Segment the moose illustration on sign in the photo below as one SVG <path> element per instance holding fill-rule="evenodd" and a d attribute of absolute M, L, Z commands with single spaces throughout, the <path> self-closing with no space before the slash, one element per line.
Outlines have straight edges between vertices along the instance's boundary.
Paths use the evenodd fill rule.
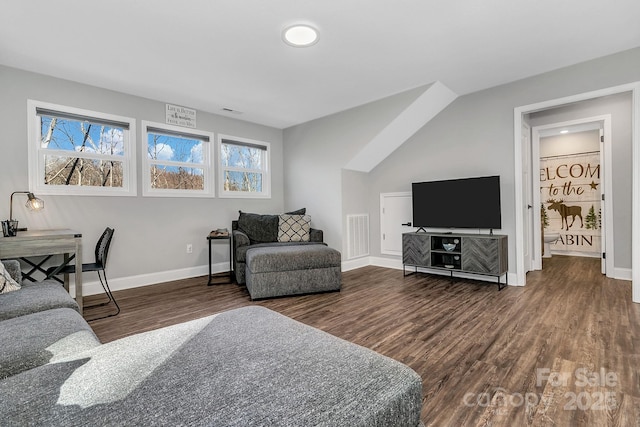
<path fill-rule="evenodd" d="M 550 199 L 546 201 L 549 203 L 548 210 L 553 210 L 557 211 L 560 215 L 562 220 L 562 230 L 566 224 L 566 230 L 573 226 L 576 216 L 580 218 L 581 222 L 581 228 L 585 227 L 584 226 L 582 214 L 582 208 L 579 206 L 568 206 L 564 204 L 562 199 L 557 201 L 554 199 Z M 570 226 L 568 223 L 567 217 L 572 217 L 572 223 Z"/>

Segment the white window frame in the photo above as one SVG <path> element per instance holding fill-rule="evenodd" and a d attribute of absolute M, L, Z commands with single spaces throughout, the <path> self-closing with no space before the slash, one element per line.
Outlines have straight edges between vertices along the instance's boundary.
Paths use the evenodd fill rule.
<path fill-rule="evenodd" d="M 270 162 L 271 156 L 271 150 L 270 143 L 262 141 L 255 140 L 228 135 L 223 135 L 219 134 L 217 142 L 218 168 L 218 194 L 220 198 L 271 198 L 271 166 Z M 240 168 L 234 167 L 225 167 L 222 163 L 222 147 L 223 141 L 235 142 L 239 145 L 262 146 L 266 148 L 264 152 L 262 162 L 263 168 L 259 170 L 255 169 Z M 255 192 L 229 191 L 225 191 L 224 186 L 224 177 L 225 171 L 253 172 L 262 174 L 262 187 L 263 191 L 259 193 Z"/>
<path fill-rule="evenodd" d="M 162 123 L 158 123 L 141 120 L 143 142 L 142 147 L 142 180 L 143 184 L 142 191 L 144 197 L 214 197 L 214 190 L 215 186 L 214 171 L 211 146 L 215 143 L 214 133 L 195 129 L 189 129 L 181 127 Z M 154 128 L 187 137 L 191 137 L 203 140 L 203 147 L 202 151 L 203 159 L 203 164 L 150 159 L 148 155 L 148 140 L 149 128 Z M 182 166 L 192 168 L 202 168 L 204 176 L 204 190 L 173 189 L 157 189 L 151 188 L 151 184 L 150 169 L 152 164 L 158 164 L 172 166 Z M 204 139 L 208 139 L 208 143 L 205 143 Z"/>
<path fill-rule="evenodd" d="M 29 99 L 27 103 L 28 131 L 29 187 L 31 191 L 38 194 L 57 195 L 119 196 L 137 196 L 136 167 L 136 120 L 132 118 L 33 100 Z M 72 154 L 80 158 L 114 160 L 114 156 L 105 155 L 96 153 L 71 152 L 67 150 L 54 150 L 41 148 L 41 132 L 40 119 L 37 113 L 38 109 L 48 110 L 62 114 L 91 118 L 100 121 L 123 123 L 128 124 L 128 129 L 124 129 L 123 138 L 124 156 L 116 156 L 115 161 L 122 162 L 123 172 L 123 187 L 115 187 L 85 186 L 71 185 L 51 185 L 44 184 L 45 163 L 45 155 L 57 155 L 68 156 Z"/>

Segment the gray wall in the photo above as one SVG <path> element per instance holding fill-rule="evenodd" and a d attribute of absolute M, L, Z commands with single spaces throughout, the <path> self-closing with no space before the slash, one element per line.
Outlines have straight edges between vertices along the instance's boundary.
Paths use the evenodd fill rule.
<path fill-rule="evenodd" d="M 165 119 L 165 103 L 142 98 L 37 74 L 0 66 L 0 91 L 2 98 L 0 105 L 0 127 L 2 131 L 2 153 L 0 159 L 0 216 L 3 220 L 9 216 L 9 198 L 12 191 L 28 189 L 27 133 L 27 99 L 31 99 L 107 113 L 137 118 L 137 153 L 138 197 L 43 196 L 46 210 L 36 213 L 26 212 L 22 207 L 24 200 L 20 198 L 14 200 L 14 214 L 24 226 L 32 228 L 73 228 L 83 233 L 83 257 L 93 259 L 93 246 L 106 225 L 116 228 L 107 271 L 110 279 L 184 269 L 188 273 L 195 268 L 202 272 L 207 263 L 206 234 L 214 228 L 231 227 L 231 220 L 237 218 L 239 209 L 251 212 L 278 213 L 283 211 L 283 147 L 281 130 L 198 111 L 197 124 L 199 129 L 269 142 L 271 146 L 272 199 L 168 198 L 142 197 L 141 184 L 141 119 L 163 123 Z M 214 263 L 228 263 L 228 246 L 216 244 Z M 186 243 L 193 243 L 193 254 L 186 254 Z M 87 276 L 84 281 L 91 281 L 97 278 Z M 116 286 L 119 281 L 111 280 Z"/>
<path fill-rule="evenodd" d="M 528 123 L 533 127 L 597 116 L 610 114 L 612 118 L 611 122 L 612 130 L 612 179 L 613 193 L 610 199 L 613 207 L 614 227 L 613 231 L 614 251 L 614 266 L 618 268 L 631 269 L 631 249 L 632 185 L 632 98 L 630 93 L 624 93 L 586 101 L 566 106 L 535 113 L 529 115 Z"/>
<path fill-rule="evenodd" d="M 517 107 L 632 82 L 640 80 L 640 48 L 576 65 L 479 92 L 460 97 L 412 138 L 371 172 L 371 191 L 370 196 L 372 217 L 376 217 L 378 193 L 383 192 L 410 190 L 410 182 L 420 180 L 439 179 L 490 174 L 500 174 L 502 186 L 502 233 L 510 235 L 509 256 L 511 272 L 515 267 L 515 213 L 513 111 Z M 379 252 L 379 236 L 374 233 L 371 238 L 374 250 Z M 372 229 L 377 230 L 379 219 L 372 221 Z M 630 235 L 630 225 L 625 232 Z M 626 265 L 630 268 L 630 260 Z"/>
<path fill-rule="evenodd" d="M 84 257 L 91 258 L 94 241 L 107 224 L 117 229 L 109 267 L 111 277 L 125 277 L 167 271 L 200 268 L 206 265 L 206 234 L 210 229 L 229 225 L 239 210 L 274 213 L 307 206 L 313 226 L 324 230 L 326 243 L 345 252 L 344 219 L 347 214 L 370 212 L 371 254 L 380 257 L 379 193 L 410 190 L 411 181 L 492 174 L 502 176 L 503 233 L 510 235 L 509 255 L 511 268 L 515 266 L 515 214 L 513 110 L 517 107 L 640 80 L 640 47 L 458 98 L 365 177 L 358 173 L 343 173 L 343 167 L 378 133 L 424 91 L 423 87 L 291 128 L 284 131 L 198 111 L 198 127 L 204 130 L 271 142 L 272 149 L 272 198 L 267 200 L 164 198 L 142 198 L 140 184 L 140 127 L 138 122 L 138 197 L 46 196 L 46 210 L 35 215 L 17 209 L 16 215 L 24 224 L 33 227 L 74 227 L 85 235 Z M 10 192 L 27 188 L 27 132 L 26 99 L 33 99 L 158 122 L 164 122 L 164 103 L 0 66 L 0 86 L 3 95 L 0 107 L 0 124 L 3 128 L 0 191 L 0 217 L 7 217 Z M 215 261 L 227 261 L 227 248 L 218 247 Z M 194 254 L 185 254 L 186 243 L 194 244 Z"/>
<path fill-rule="evenodd" d="M 510 235 L 509 255 L 511 272 L 515 269 L 515 239 L 514 137 L 513 120 L 514 108 L 640 80 L 640 49 L 634 49 L 617 54 L 568 67 L 501 86 L 459 97 L 437 116 L 369 173 L 366 187 L 361 178 L 345 174 L 342 178 L 356 181 L 340 185 L 339 168 L 348 162 L 355 151 L 386 124 L 393 115 L 378 112 L 403 109 L 395 104 L 399 97 L 378 101 L 374 108 L 369 104 L 326 118 L 285 130 L 285 199 L 289 200 L 302 192 L 303 187 L 313 187 L 313 195 L 326 217 L 331 217 L 331 245 L 342 247 L 340 228 L 342 223 L 340 216 L 348 214 L 340 205 L 341 200 L 359 197 L 355 192 L 368 191 L 371 237 L 371 254 L 380 257 L 380 241 L 379 194 L 385 192 L 410 191 L 412 181 L 498 174 L 502 180 L 502 207 L 503 229 L 499 232 Z M 313 174 L 308 177 L 306 168 L 293 166 L 298 163 L 310 164 L 316 161 L 320 162 L 313 167 Z M 341 187 L 351 194 L 339 194 Z M 317 185 L 329 180 L 330 185 Z"/>
<path fill-rule="evenodd" d="M 346 238 L 343 239 L 343 222 L 346 214 L 355 213 L 364 213 L 368 212 L 367 198 L 361 200 L 361 193 L 366 191 L 359 179 L 352 185 L 348 185 L 348 191 L 343 192 L 343 179 L 342 168 L 375 136 L 392 120 L 417 98 L 426 88 L 422 87 L 413 90 L 284 130 L 284 174 L 286 178 L 284 186 L 286 205 L 286 209 L 294 209 L 300 206 L 306 206 L 314 227 L 323 229 L 326 242 L 333 248 L 342 248 L 343 260 L 346 254 Z M 346 174 L 350 177 L 357 177 L 359 174 Z M 346 196 L 347 204 L 342 206 Z"/>

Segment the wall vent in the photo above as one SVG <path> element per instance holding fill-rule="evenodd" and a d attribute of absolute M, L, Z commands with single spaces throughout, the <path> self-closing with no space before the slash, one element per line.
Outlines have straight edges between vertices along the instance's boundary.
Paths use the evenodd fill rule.
<path fill-rule="evenodd" d="M 347 245 L 348 250 L 347 259 L 351 259 L 370 255 L 369 254 L 369 214 L 352 214 L 347 216 L 347 234 L 348 238 Z"/>

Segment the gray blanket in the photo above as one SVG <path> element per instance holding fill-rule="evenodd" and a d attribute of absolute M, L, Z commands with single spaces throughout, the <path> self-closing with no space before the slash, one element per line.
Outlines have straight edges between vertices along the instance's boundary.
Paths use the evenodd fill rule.
<path fill-rule="evenodd" d="M 100 346 L 76 355 L 56 357 L 47 365 L 21 373 L 0 382 L 0 419 L 3 425 L 105 425 L 280 426 L 419 426 L 422 384 L 420 377 L 405 365 L 261 307 L 254 306 L 234 310 L 174 326 L 132 336 Z"/>

